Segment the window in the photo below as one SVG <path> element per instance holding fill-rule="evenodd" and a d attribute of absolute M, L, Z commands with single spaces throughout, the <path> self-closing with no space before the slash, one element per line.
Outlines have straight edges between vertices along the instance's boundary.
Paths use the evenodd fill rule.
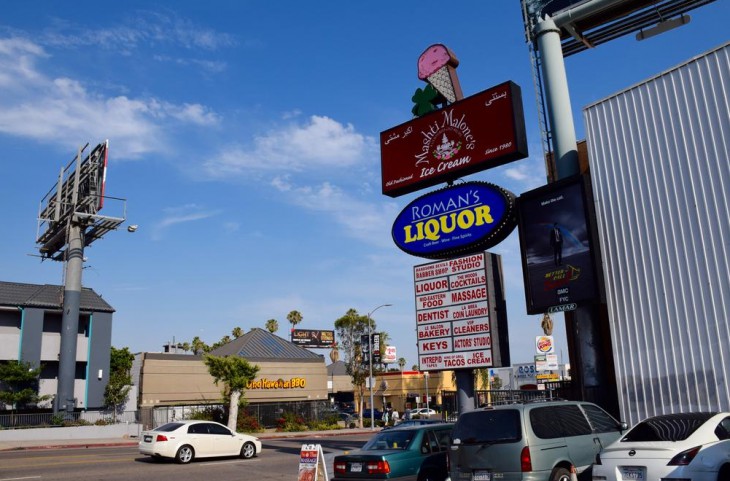
<path fill-rule="evenodd" d="M 211 423 L 207 425 L 210 434 L 221 435 L 231 436 L 231 431 L 222 425 Z"/>
<path fill-rule="evenodd" d="M 487 444 L 516 442 L 522 439 L 520 420 L 520 412 L 516 409 L 500 409 L 496 410 L 473 411 L 462 414 L 454 428 L 452 435 L 453 439 L 458 439 L 464 444 Z"/>
<path fill-rule="evenodd" d="M 678 441 L 686 439 L 711 417 L 717 413 L 686 413 L 682 414 L 674 414 L 652 417 L 641 422 L 633 428 L 622 438 L 621 442 L 634 441 L 644 442 L 651 441 Z"/>
<path fill-rule="evenodd" d="M 592 430 L 581 410 L 578 405 L 570 404 L 571 405 L 553 406 L 537 408 L 530 410 L 530 420 L 533 430 L 538 437 L 544 439 L 551 439 L 591 434 Z"/>
<path fill-rule="evenodd" d="M 209 432 L 208 431 L 204 424 L 193 424 L 188 427 L 188 433 L 191 434 L 206 434 Z"/>
<path fill-rule="evenodd" d="M 715 430 L 715 434 L 719 440 L 724 440 L 730 438 L 730 418 L 724 418 L 719 424 Z"/>
<path fill-rule="evenodd" d="M 595 433 L 607 433 L 619 431 L 619 424 L 607 413 L 602 409 L 597 406 L 589 404 L 583 404 L 581 405 Z"/>
<path fill-rule="evenodd" d="M 536 436 L 543 439 L 551 439 L 563 437 L 563 431 L 560 420 L 554 408 L 550 407 L 543 407 L 530 410 L 529 415 L 532 428 Z"/>
<path fill-rule="evenodd" d="M 155 431 L 168 432 L 170 432 L 174 431 L 183 426 L 183 424 L 181 423 L 176 423 L 172 422 L 174 423 L 168 423 L 161 426 L 155 429 Z"/>
<path fill-rule="evenodd" d="M 451 443 L 451 434 L 449 430 L 442 430 L 435 432 L 438 442 L 441 451 L 447 451 Z"/>
<path fill-rule="evenodd" d="M 403 431 L 401 432 L 393 430 L 379 433 L 375 436 L 363 446 L 362 450 L 381 450 L 386 449 L 391 450 L 406 450 L 413 436 L 413 433 L 409 431 Z"/>

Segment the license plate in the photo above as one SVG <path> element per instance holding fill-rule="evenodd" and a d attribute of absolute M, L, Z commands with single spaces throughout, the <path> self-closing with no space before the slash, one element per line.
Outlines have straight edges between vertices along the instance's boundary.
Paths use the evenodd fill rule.
<path fill-rule="evenodd" d="M 621 474 L 621 481 L 645 481 L 646 478 L 645 473 L 645 468 L 641 467 L 618 467 Z"/>
<path fill-rule="evenodd" d="M 491 472 L 484 470 L 475 470 L 473 473 L 472 477 L 472 481 L 491 481 L 492 477 Z"/>
<path fill-rule="evenodd" d="M 151 435 L 148 435 L 144 436 L 144 442 L 152 442 L 152 437 Z"/>
<path fill-rule="evenodd" d="M 362 472 L 362 463 L 351 463 L 350 471 L 353 472 Z"/>

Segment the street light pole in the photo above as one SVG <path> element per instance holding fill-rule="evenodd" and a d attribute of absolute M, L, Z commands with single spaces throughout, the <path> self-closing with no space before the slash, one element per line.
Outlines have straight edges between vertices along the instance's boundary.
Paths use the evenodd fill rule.
<path fill-rule="evenodd" d="M 429 402 L 428 387 L 429 373 L 430 372 L 426 371 L 424 372 L 425 386 L 426 408 L 426 417 L 430 419 L 430 411 Z"/>
<path fill-rule="evenodd" d="M 368 322 L 368 347 L 369 369 L 369 383 L 370 393 L 371 431 L 374 430 L 375 425 L 374 421 L 374 402 L 373 379 L 373 368 L 372 345 L 372 324 L 371 315 L 376 311 L 382 307 L 392 306 L 392 304 L 384 304 L 375 308 L 367 314 Z"/>

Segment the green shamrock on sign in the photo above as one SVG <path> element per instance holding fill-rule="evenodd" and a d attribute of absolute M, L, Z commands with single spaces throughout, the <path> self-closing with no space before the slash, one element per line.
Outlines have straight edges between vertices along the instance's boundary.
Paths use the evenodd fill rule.
<path fill-rule="evenodd" d="M 445 100 L 441 94 L 429 84 L 424 89 L 417 88 L 412 98 L 412 100 L 415 104 L 412 110 L 413 116 L 420 117 L 437 109 L 436 104 L 445 104 Z"/>

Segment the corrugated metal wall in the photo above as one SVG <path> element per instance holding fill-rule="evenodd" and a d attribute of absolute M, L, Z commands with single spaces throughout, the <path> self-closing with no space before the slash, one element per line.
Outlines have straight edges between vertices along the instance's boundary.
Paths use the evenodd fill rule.
<path fill-rule="evenodd" d="M 606 282 L 607 297 L 621 409 L 624 419 L 631 424 L 654 414 L 700 410 L 730 410 L 730 42 L 691 61 L 584 109 L 584 116 Z"/>

